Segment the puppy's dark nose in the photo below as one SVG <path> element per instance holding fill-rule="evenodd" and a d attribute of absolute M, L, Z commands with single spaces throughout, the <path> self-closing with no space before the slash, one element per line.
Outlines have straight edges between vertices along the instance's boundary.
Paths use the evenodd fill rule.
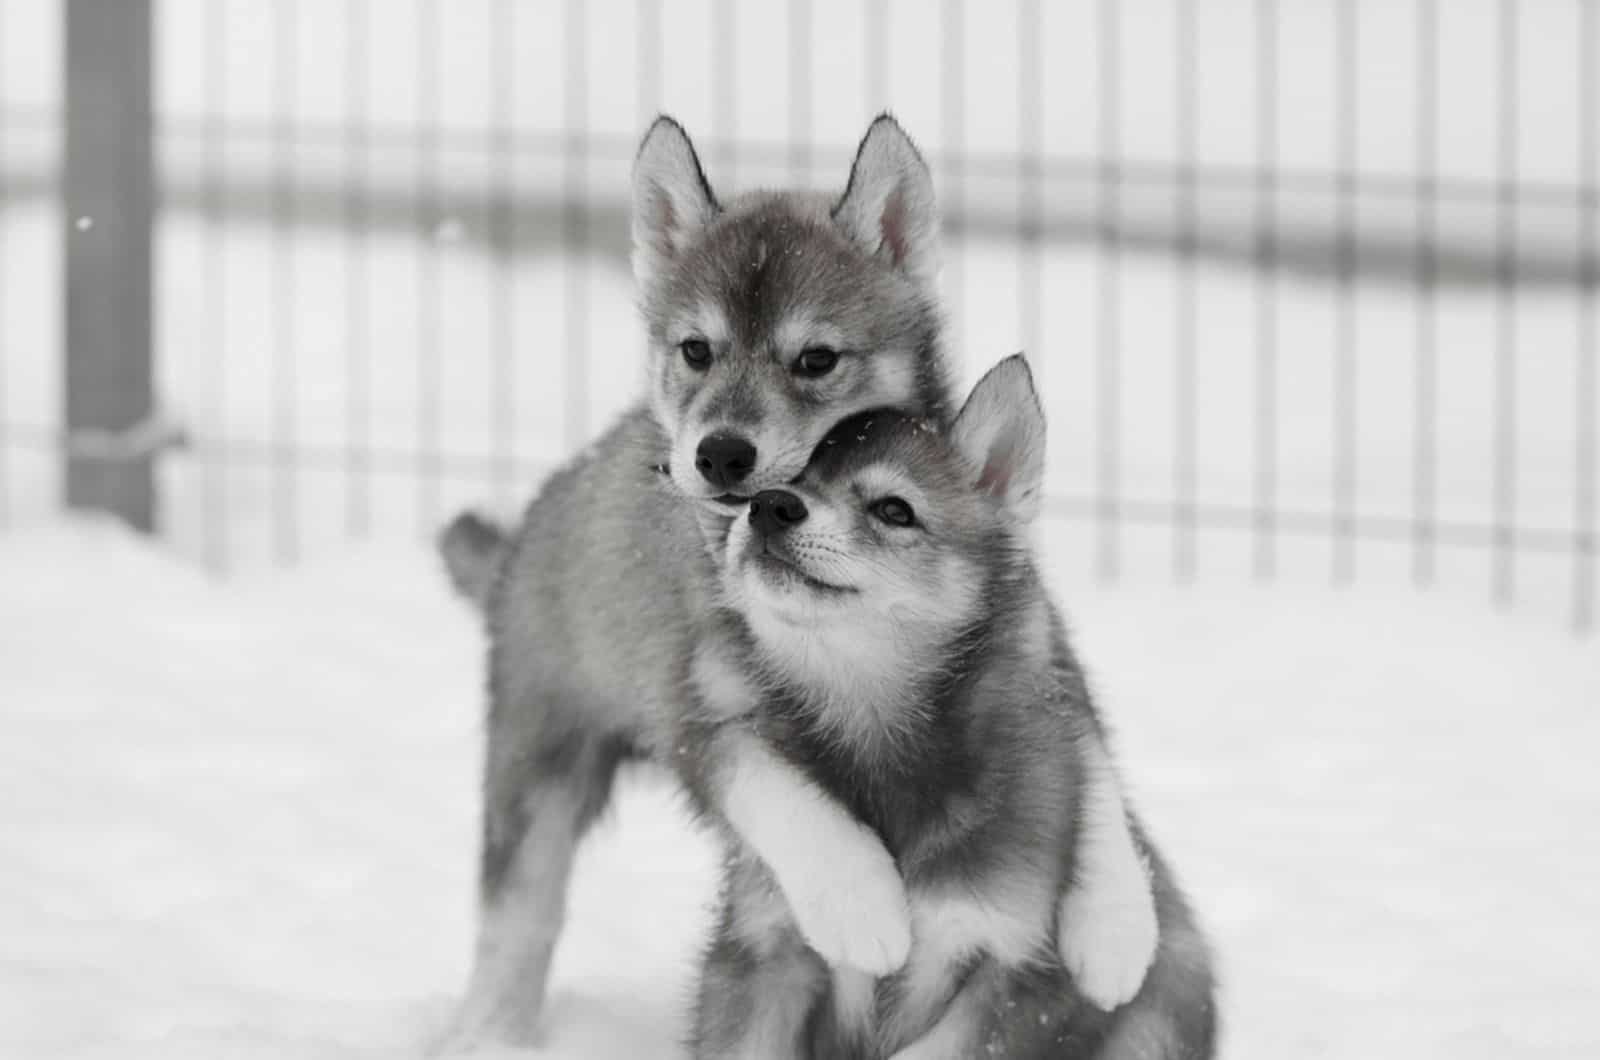
<path fill-rule="evenodd" d="M 697 448 L 696 467 L 705 479 L 717 488 L 728 489 L 747 477 L 755 466 L 757 455 L 756 447 L 742 437 L 725 434 L 714 434 L 703 439 Z"/>
<path fill-rule="evenodd" d="M 752 497 L 749 506 L 749 520 L 754 530 L 765 537 L 781 532 L 804 521 L 809 513 L 800 497 L 786 490 L 764 490 Z"/>

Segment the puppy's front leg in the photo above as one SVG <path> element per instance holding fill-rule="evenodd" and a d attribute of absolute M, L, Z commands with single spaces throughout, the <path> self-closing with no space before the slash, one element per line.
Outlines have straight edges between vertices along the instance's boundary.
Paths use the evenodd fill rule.
<path fill-rule="evenodd" d="M 1074 878 L 1061 900 L 1058 933 L 1059 952 L 1081 993 L 1100 1008 L 1110 1010 L 1131 1000 L 1139 991 L 1157 950 L 1159 932 L 1150 875 L 1132 834 L 1124 801 L 1114 768 L 1098 736 L 1086 737 L 1083 758 L 1086 770 Z"/>
<path fill-rule="evenodd" d="M 908 899 L 896 864 L 876 833 L 855 818 L 793 765 L 775 754 L 759 737 L 742 729 L 727 729 L 722 753 L 724 777 L 720 785 L 720 809 L 731 826 L 768 866 L 789 904 L 803 938 L 830 964 L 844 964 L 880 977 L 904 965 L 912 943 Z"/>
<path fill-rule="evenodd" d="M 879 976 L 903 966 L 911 946 L 911 922 L 906 892 L 897 867 L 879 837 L 752 730 L 747 720 L 758 704 L 759 693 L 746 678 L 738 652 L 712 637 L 703 644 L 692 666 L 691 680 L 705 716 L 700 719 L 679 764 L 691 789 L 766 864 L 788 902 L 803 939 L 829 964 L 843 964 Z"/>

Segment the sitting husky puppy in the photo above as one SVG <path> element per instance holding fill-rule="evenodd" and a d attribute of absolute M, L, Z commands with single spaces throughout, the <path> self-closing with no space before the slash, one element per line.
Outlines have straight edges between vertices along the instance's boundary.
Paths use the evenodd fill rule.
<path fill-rule="evenodd" d="M 1045 426 L 1025 361 L 1016 355 L 981 380 L 949 432 L 894 412 L 862 414 L 837 427 L 795 484 L 758 493 L 728 531 L 722 566 L 725 595 L 735 612 L 721 630 L 725 665 L 717 682 L 702 682 L 703 712 L 684 730 L 679 763 L 696 793 L 717 789 L 737 828 L 726 865 L 720 922 L 705 960 L 694 1033 L 696 1057 L 858 1058 L 1086 1057 L 1201 1060 L 1213 1053 L 1212 982 L 1206 945 L 1170 874 L 1147 840 L 1133 840 L 1085 684 L 1023 537 L 1038 504 Z M 904 969 L 882 978 L 824 961 L 806 944 L 770 866 L 785 856 L 739 844 L 739 832 L 784 830 L 795 850 L 814 858 L 828 843 L 807 825 L 811 808 L 768 800 L 761 754 L 804 775 L 881 838 L 904 877 L 913 921 L 913 944 Z M 1110 1015 L 1087 1003 L 1056 951 L 1057 897 L 1073 880 L 1116 881 L 1143 893 L 1142 852 L 1153 869 L 1161 933 L 1156 963 L 1133 1002 Z M 760 743 L 732 764 L 699 750 L 732 739 Z M 727 676 L 737 670 L 751 678 L 743 689 Z"/>
<path fill-rule="evenodd" d="M 626 759 L 647 758 L 672 765 L 681 717 L 696 713 L 696 687 L 717 680 L 718 572 L 702 535 L 703 519 L 743 510 L 750 496 L 793 480 L 823 436 L 841 419 L 870 408 L 894 406 L 945 424 L 951 404 L 937 299 L 939 225 L 928 168 L 900 126 L 885 115 L 867 129 L 842 193 L 757 192 L 724 200 L 715 196 L 686 133 L 671 119 L 658 118 L 641 145 L 633 173 L 633 265 L 647 339 L 647 398 L 543 486 L 512 535 L 464 516 L 441 542 L 454 578 L 482 610 L 490 639 L 478 934 L 471 985 L 445 1041 L 448 1048 L 534 1041 L 550 958 L 561 930 L 574 848 L 609 800 L 614 773 Z M 718 765 L 702 787 L 701 808 L 751 849 L 780 858 L 769 864 L 805 940 L 828 961 L 883 975 L 901 966 L 910 945 L 911 921 L 900 874 L 880 838 L 794 768 L 744 768 L 742 742 L 712 741 L 695 752 Z M 1109 1008 L 1133 995 L 1148 968 L 1156 937 L 1155 911 L 1144 878 L 1083 876 L 1065 890 L 1060 947 L 1081 991 Z M 805 806 L 814 848 L 787 844 L 789 817 L 760 818 L 729 806 Z M 720 790 L 721 778 L 760 778 L 766 800 L 749 800 L 746 785 Z"/>

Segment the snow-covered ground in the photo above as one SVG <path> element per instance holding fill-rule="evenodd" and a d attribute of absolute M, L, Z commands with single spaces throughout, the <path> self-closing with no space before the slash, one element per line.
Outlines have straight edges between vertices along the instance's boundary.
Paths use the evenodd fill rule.
<path fill-rule="evenodd" d="M 117 530 L 98 524 L 54 524 L 0 536 L 0 1056 L 33 1060 L 400 1057 L 417 1055 L 464 980 L 470 936 L 479 681 L 476 630 L 423 553 L 408 547 L 351 550 L 299 570 L 218 582 Z M 1120 734 L 1118 747 L 1136 799 L 1188 883 L 1222 954 L 1229 1059 L 1564 1060 L 1600 1055 L 1600 983 L 1592 957 L 1600 943 L 1600 779 L 1600 653 L 1548 625 L 1463 615 L 1407 596 L 1128 591 L 1067 597 L 1082 649 Z M 657 779 L 630 776 L 615 809 L 584 852 L 553 988 L 547 1047 L 528 1056 L 578 1060 L 673 1055 L 712 882 L 712 852 Z"/>

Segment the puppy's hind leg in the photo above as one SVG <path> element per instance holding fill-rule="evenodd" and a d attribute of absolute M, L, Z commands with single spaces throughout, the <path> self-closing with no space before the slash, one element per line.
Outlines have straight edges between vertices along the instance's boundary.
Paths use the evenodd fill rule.
<path fill-rule="evenodd" d="M 890 1060 L 970 1060 L 974 1058 L 1003 1057 L 1009 1060 L 1053 1060 L 1099 1056 L 1112 1017 L 1076 998 L 1060 967 L 1004 968 L 987 959 L 971 970 L 934 1025 L 918 1038 L 891 1054 Z M 1165 1054 L 1129 1054 L 1126 1060 L 1168 1060 Z"/>
<path fill-rule="evenodd" d="M 810 1060 L 833 1054 L 815 1052 L 808 1045 L 808 1035 L 827 982 L 827 970 L 796 933 L 783 899 L 761 866 L 735 856 L 725 868 L 722 906 L 716 930 L 704 957 L 695 1008 L 690 1053 L 693 1060 Z"/>
<path fill-rule="evenodd" d="M 441 1048 L 448 1052 L 484 1044 L 529 1044 L 535 1040 L 552 952 L 564 923 L 568 882 L 577 843 L 608 803 L 617 766 L 630 754 L 628 741 L 620 735 L 584 727 L 585 716 L 565 703 L 528 701 L 510 718 L 501 710 L 491 710 L 486 752 L 480 882 L 480 916 L 472 977 L 466 997 Z"/>
<path fill-rule="evenodd" d="M 996 992 L 1004 977 L 1002 970 L 986 959 L 970 971 L 935 1023 L 913 1041 L 898 1048 L 891 1055 L 890 1060 L 965 1060 L 982 1055 L 983 1038 L 989 1023 Z"/>

